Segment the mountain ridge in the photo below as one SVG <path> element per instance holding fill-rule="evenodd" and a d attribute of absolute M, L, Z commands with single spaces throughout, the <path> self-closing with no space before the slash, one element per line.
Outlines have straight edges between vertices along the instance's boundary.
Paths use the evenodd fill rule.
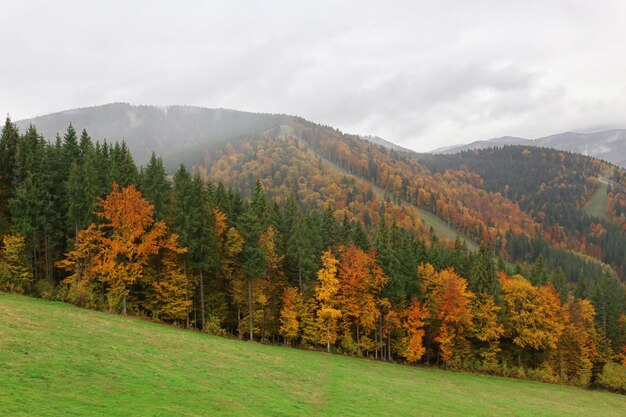
<path fill-rule="evenodd" d="M 626 167 L 626 129 L 610 129 L 601 131 L 588 133 L 572 132 L 565 132 L 533 139 L 510 136 L 506 136 L 485 140 L 479 140 L 467 144 L 434 149 L 430 154 L 452 154 L 470 150 L 481 149 L 511 145 L 516 145 L 553 148 L 559 150 L 572 152 L 605 160 L 621 167 Z"/>

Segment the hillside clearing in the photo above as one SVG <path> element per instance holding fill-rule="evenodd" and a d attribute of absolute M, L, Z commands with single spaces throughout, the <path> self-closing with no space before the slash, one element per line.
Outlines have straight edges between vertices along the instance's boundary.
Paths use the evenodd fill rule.
<path fill-rule="evenodd" d="M 608 182 L 601 181 L 598 189 L 586 204 L 584 205 L 583 210 L 589 215 L 593 217 L 602 218 L 606 217 L 607 203 L 607 198 Z"/>
<path fill-rule="evenodd" d="M 623 416 L 626 409 L 626 397 L 608 393 L 518 380 L 424 369 L 226 339 L 129 318 L 81 309 L 65 304 L 12 295 L 1 295 L 0 300 L 0 415 L 13 416 L 95 415 L 122 416 L 210 415 L 215 416 L 363 416 L 579 416 L 584 415 Z"/>

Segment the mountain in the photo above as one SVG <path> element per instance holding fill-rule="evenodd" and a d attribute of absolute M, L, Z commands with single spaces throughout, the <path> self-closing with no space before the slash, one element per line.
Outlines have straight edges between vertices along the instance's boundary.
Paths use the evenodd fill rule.
<path fill-rule="evenodd" d="M 359 135 L 360 138 L 371 143 L 381 146 L 388 149 L 393 150 L 404 152 L 413 152 L 413 151 L 395 144 L 391 142 L 377 136 L 367 135 Z"/>
<path fill-rule="evenodd" d="M 568 132 L 535 139 L 527 139 L 509 136 L 487 140 L 476 141 L 469 144 L 436 149 L 430 152 L 436 154 L 452 154 L 474 149 L 483 149 L 491 147 L 500 147 L 506 145 L 518 145 L 542 147 L 547 147 L 581 154 L 605 160 L 619 166 L 626 167 L 626 129 L 615 129 L 592 133 L 584 133 Z"/>
<path fill-rule="evenodd" d="M 345 134 L 331 127 L 319 125 L 294 116 L 250 113 L 231 110 L 178 106 L 164 108 L 117 103 L 62 112 L 19 122 L 22 132 L 32 122 L 47 139 L 67 128 L 71 121 L 78 130 L 86 128 L 94 139 L 125 140 L 138 163 L 144 163 L 152 151 L 162 155 L 170 174 L 181 163 L 194 168 L 209 178 L 251 193 L 258 178 L 270 195 L 283 200 L 294 194 L 308 208 L 322 209 L 331 205 L 336 214 L 371 227 L 384 219 L 403 228 L 453 242 L 458 235 L 468 247 L 475 249 L 481 244 L 498 243 L 497 251 L 512 261 L 533 262 L 540 255 L 547 259 L 551 268 L 563 268 L 571 281 L 576 281 L 582 267 L 563 251 L 595 258 L 610 265 L 623 277 L 626 270 L 625 235 L 626 193 L 616 185 L 626 186 L 626 172 L 591 157 L 547 149 L 537 152 L 527 151 L 529 142 L 557 147 L 567 143 L 582 146 L 587 138 L 601 137 L 594 147 L 585 144 L 584 152 L 598 153 L 624 139 L 620 130 L 611 134 L 565 134 L 534 141 L 506 136 L 486 143 L 493 145 L 525 145 L 501 147 L 444 155 L 420 154 L 409 152 L 382 139 Z M 591 217 L 584 207 L 593 199 L 599 216 Z"/>
<path fill-rule="evenodd" d="M 269 130 L 291 122 L 296 118 L 292 116 L 254 113 L 223 109 L 213 109 L 190 106 L 171 106 L 163 107 L 140 105 L 135 106 L 125 103 L 114 103 L 103 105 L 69 110 L 29 119 L 21 120 L 16 123 L 21 131 L 25 131 L 31 123 L 35 125 L 40 133 L 48 139 L 54 138 L 57 133 L 63 134 L 71 122 L 78 132 L 85 128 L 93 138 L 99 140 L 105 139 L 110 142 L 124 140 L 139 163 L 146 163 L 152 151 L 164 156 L 200 144 L 204 145 L 233 140 L 242 137 L 253 137 Z"/>
<path fill-rule="evenodd" d="M 184 121 L 172 131 L 185 139 L 164 155 L 166 163 L 176 160 L 183 164 L 167 171 L 156 156 L 139 170 L 125 145 L 92 143 L 84 136 L 77 145 L 74 129 L 68 129 L 60 143 L 47 141 L 31 126 L 21 135 L 8 119 L 0 141 L 0 161 L 16 162 L 0 164 L 0 203 L 5 228 L 21 234 L 3 243 L 6 275 L 0 276 L 0 286 L 52 298 L 59 297 L 89 307 L 134 312 L 190 327 L 256 340 L 293 341 L 376 358 L 395 356 L 421 361 L 424 351 L 421 340 L 440 340 L 423 362 L 442 361 L 460 369 L 474 369 L 481 343 L 471 339 L 473 294 L 487 293 L 499 307 L 488 312 L 495 327 L 499 308 L 505 318 L 527 313 L 526 307 L 516 308 L 519 288 L 534 310 L 530 333 L 538 327 L 549 339 L 522 352 L 510 342 L 518 319 L 503 321 L 504 334 L 493 336 L 506 368 L 526 366 L 532 379 L 589 384 L 596 362 L 582 355 L 586 368 L 573 367 L 575 374 L 530 373 L 545 368 L 561 347 L 561 331 L 572 328 L 579 306 L 563 304 L 574 295 L 591 303 L 584 320 L 594 320 L 600 334 L 622 350 L 620 315 L 625 314 L 626 234 L 626 171 L 599 159 L 549 148 L 505 146 L 445 155 L 421 154 L 391 149 L 297 117 L 248 114 L 228 111 L 206 122 L 219 111 L 201 110 L 194 129 L 188 120 L 196 109 L 138 107 L 156 120 Z M 403 330 L 425 315 L 441 318 L 447 293 L 465 308 L 459 349 L 442 339 L 447 327 L 431 322 L 415 348 Z M 167 149 L 166 134 L 153 127 L 148 116 L 134 125 L 141 127 L 146 154 L 157 145 Z M 329 311 L 319 294 L 334 286 L 331 306 L 339 306 L 338 322 L 324 321 L 325 332 L 313 323 Z M 109 107 L 103 108 L 110 124 L 129 127 L 128 106 L 114 118 Z M 145 274 L 135 281 L 110 266 L 124 268 L 133 261 Z M 481 359 L 482 367 L 497 372 L 498 354 Z M 176 233 L 180 241 L 159 238 L 166 228 Z M 142 235 L 126 233 L 140 218 Z M 400 322 L 384 329 L 397 312 Z M 337 276 L 339 284 L 325 282 L 329 276 Z M 583 352 L 575 343 L 566 351 Z M 24 260 L 18 259 L 10 253 L 24 253 Z M 574 332 L 567 340 L 582 340 Z"/>

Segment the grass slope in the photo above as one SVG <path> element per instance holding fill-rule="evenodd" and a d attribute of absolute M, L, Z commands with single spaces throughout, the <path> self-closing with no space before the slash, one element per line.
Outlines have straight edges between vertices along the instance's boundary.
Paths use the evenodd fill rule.
<path fill-rule="evenodd" d="M 583 209 L 588 215 L 599 218 L 605 218 L 607 210 L 608 184 L 607 182 L 601 181 L 598 190 L 594 194 L 584 206 Z"/>
<path fill-rule="evenodd" d="M 626 409 L 626 397 L 603 392 L 501 378 L 430 370 L 226 339 L 123 317 L 85 310 L 64 304 L 11 295 L 0 295 L 0 416 L 85 416 L 96 415 L 119 416 L 262 416 L 606 416 L 623 416 Z"/>

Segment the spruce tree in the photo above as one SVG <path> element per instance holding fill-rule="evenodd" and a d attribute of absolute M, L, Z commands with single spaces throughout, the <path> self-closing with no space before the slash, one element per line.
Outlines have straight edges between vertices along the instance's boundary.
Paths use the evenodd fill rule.
<path fill-rule="evenodd" d="M 171 190 L 171 185 L 167 179 L 167 175 L 161 158 L 156 156 L 153 151 L 149 162 L 145 169 L 141 171 L 141 190 L 145 198 L 153 204 L 154 208 L 154 217 L 156 221 L 164 220 L 168 209 Z"/>
<path fill-rule="evenodd" d="M 259 241 L 263 228 L 258 213 L 258 206 L 254 200 L 249 204 L 247 204 L 243 212 L 238 218 L 237 227 L 244 239 L 244 242 L 240 257 L 243 267 L 243 271 L 247 286 L 248 321 L 249 323 L 249 340 L 253 340 L 254 329 L 253 318 L 254 314 L 252 301 L 253 295 L 253 282 L 258 279 L 262 278 L 265 274 L 266 269 L 265 260 L 265 255 L 262 249 L 259 245 Z"/>
<path fill-rule="evenodd" d="M 7 115 L 5 123 L 0 136 L 0 237 L 8 232 L 10 227 L 10 216 L 8 202 L 14 195 L 15 191 L 15 173 L 17 150 L 19 139 L 19 132 L 16 126 Z"/>
<path fill-rule="evenodd" d="M 77 162 L 79 160 L 81 152 L 79 145 L 76 131 L 71 123 L 70 123 L 65 134 L 64 133 L 62 144 L 63 153 L 63 157 L 66 169 L 69 175 L 69 170 L 73 163 Z"/>
<path fill-rule="evenodd" d="M 486 293 L 487 294 L 493 296 L 496 301 L 500 300 L 501 288 L 497 275 L 496 267 L 492 255 L 492 250 L 486 246 L 481 246 L 479 252 L 475 258 L 471 270 L 469 281 L 469 289 L 476 294 Z"/>

